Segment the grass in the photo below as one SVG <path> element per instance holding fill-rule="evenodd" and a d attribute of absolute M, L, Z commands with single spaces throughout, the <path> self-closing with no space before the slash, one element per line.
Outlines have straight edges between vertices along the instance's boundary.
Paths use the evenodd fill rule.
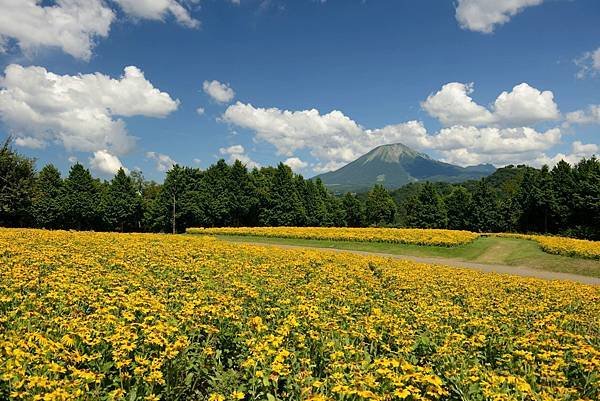
<path fill-rule="evenodd" d="M 237 242 L 252 242 L 270 244 L 277 244 L 371 252 L 455 260 L 491 264 L 526 267 L 549 271 L 569 273 L 595 277 L 600 277 L 600 261 L 571 257 L 553 255 L 543 252 L 536 242 L 521 239 L 492 237 L 482 237 L 468 244 L 454 247 L 423 246 L 385 243 L 355 242 L 323 240 L 272 238 L 253 236 L 227 236 L 221 235 L 217 237 L 223 240 Z"/>

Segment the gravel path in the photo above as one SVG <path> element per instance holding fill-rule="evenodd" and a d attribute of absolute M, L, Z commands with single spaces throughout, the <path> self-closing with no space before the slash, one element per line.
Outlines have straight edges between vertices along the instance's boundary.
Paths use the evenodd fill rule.
<path fill-rule="evenodd" d="M 274 247 L 286 249 L 310 249 L 328 252 L 344 253 L 351 253 L 359 255 L 387 257 L 395 259 L 408 260 L 421 263 L 434 264 L 473 269 L 485 272 L 490 272 L 536 278 L 548 280 L 563 280 L 572 281 L 589 285 L 600 286 L 600 278 L 567 273 L 549 271 L 534 269 L 527 267 L 512 266 L 496 264 L 487 264 L 464 261 L 454 259 L 430 257 L 421 257 L 384 253 L 350 250 L 346 250 L 331 248 L 314 247 L 295 245 L 265 243 L 249 241 L 228 241 L 232 242 L 267 247 Z"/>

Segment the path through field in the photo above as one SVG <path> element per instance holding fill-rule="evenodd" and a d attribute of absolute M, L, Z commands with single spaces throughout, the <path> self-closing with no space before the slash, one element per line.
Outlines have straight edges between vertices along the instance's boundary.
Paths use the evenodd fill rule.
<path fill-rule="evenodd" d="M 259 246 L 268 246 L 286 249 L 317 249 L 326 252 L 343 252 L 369 256 L 379 256 L 431 264 L 440 264 L 454 267 L 474 269 L 485 272 L 490 272 L 515 275 L 526 277 L 533 277 L 548 280 L 565 280 L 577 282 L 590 285 L 600 286 L 600 278 L 568 273 L 549 271 L 536 269 L 524 266 L 515 266 L 492 263 L 479 263 L 448 258 L 438 257 L 424 257 L 416 256 L 354 250 L 350 250 L 299 245 L 281 244 L 256 241 L 253 238 L 246 241 L 236 238 L 233 242 L 241 243 Z M 491 248 L 489 252 L 501 252 L 504 250 Z M 228 237 L 220 236 L 221 240 L 228 241 Z"/>

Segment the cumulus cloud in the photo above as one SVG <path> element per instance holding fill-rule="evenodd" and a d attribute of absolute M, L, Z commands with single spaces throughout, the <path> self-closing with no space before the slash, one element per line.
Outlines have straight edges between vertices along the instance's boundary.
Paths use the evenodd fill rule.
<path fill-rule="evenodd" d="M 574 60 L 575 64 L 579 67 L 579 69 L 576 75 L 580 80 L 589 76 L 596 76 L 600 71 L 600 47 L 595 50 L 584 53 L 580 58 Z"/>
<path fill-rule="evenodd" d="M 436 118 L 445 126 L 461 125 L 470 126 L 494 125 L 507 126 L 521 126 L 535 124 L 540 122 L 556 120 L 560 118 L 560 113 L 551 91 L 540 91 L 525 83 L 517 85 L 509 92 L 504 91 L 498 96 L 490 110 L 478 104 L 469 96 L 473 91 L 473 83 L 467 84 L 453 82 L 444 85 L 438 92 L 429 96 L 422 104 L 423 109 L 431 116 Z"/>
<path fill-rule="evenodd" d="M 199 115 L 204 115 L 205 113 L 205 109 L 203 107 L 199 107 L 196 109 L 196 113 Z"/>
<path fill-rule="evenodd" d="M 25 53 L 30 53 L 41 47 L 56 47 L 77 58 L 87 60 L 91 57 L 95 39 L 108 36 L 111 24 L 115 17 L 114 12 L 101 0 L 57 0 L 54 5 L 43 6 L 41 0 L 0 0 L 0 42 L 6 44 L 9 38 L 13 39 Z"/>
<path fill-rule="evenodd" d="M 578 162 L 583 158 L 589 158 L 595 155 L 600 155 L 600 147 L 595 144 L 584 144 L 579 141 L 574 141 L 571 145 L 571 152 L 567 154 L 559 153 L 552 157 L 543 154 L 529 163 L 535 166 L 547 165 L 551 167 L 555 165 L 560 161 L 563 160 L 571 164 L 574 164 Z"/>
<path fill-rule="evenodd" d="M 136 67 L 125 67 L 124 75 L 117 79 L 102 74 L 60 75 L 52 73 L 41 67 L 25 67 L 18 65 L 9 65 L 5 70 L 4 76 L 0 76 L 0 119 L 9 129 L 21 144 L 41 146 L 49 141 L 61 144 L 68 150 L 89 151 L 107 150 L 115 154 L 122 154 L 131 150 L 136 139 L 128 134 L 124 121 L 116 117 L 142 116 L 155 117 L 164 117 L 178 108 L 179 101 L 171 98 L 169 94 L 156 89 L 144 76 L 143 72 Z"/>
<path fill-rule="evenodd" d="M 111 0 L 119 4 L 124 12 L 132 17 L 140 19 L 158 20 L 163 21 L 168 14 L 172 15 L 178 23 L 189 28 L 199 28 L 200 22 L 192 17 L 186 8 L 181 5 L 180 2 L 173 0 Z"/>
<path fill-rule="evenodd" d="M 55 0 L 53 4 L 46 5 L 40 0 L 0 0 L 0 50 L 6 49 L 9 39 L 14 41 L 24 53 L 28 54 L 42 47 L 56 47 L 76 58 L 86 60 L 91 58 L 96 39 L 107 37 L 116 14 L 112 6 L 117 3 L 124 13 L 135 19 L 164 20 L 167 15 L 172 15 L 179 24 L 195 29 L 200 23 L 192 17 L 181 1 L 167 0 Z"/>
<path fill-rule="evenodd" d="M 458 0 L 456 11 L 456 18 L 463 29 L 484 33 L 492 33 L 497 26 L 507 23 L 511 18 L 525 9 L 525 8 L 542 4 L 544 0 Z"/>
<path fill-rule="evenodd" d="M 314 167 L 319 170 L 340 166 L 353 160 L 375 147 L 386 143 L 401 142 L 405 143 L 409 146 L 418 146 L 423 144 L 423 139 L 426 135 L 426 131 L 421 122 L 411 121 L 396 125 L 392 125 L 376 130 L 365 129 L 338 110 L 323 115 L 316 109 L 297 111 L 281 110 L 277 108 L 258 108 L 251 105 L 239 102 L 228 107 L 221 119 L 231 124 L 254 131 L 258 140 L 267 142 L 275 146 L 278 154 L 292 157 L 295 151 L 301 149 L 309 149 L 311 154 L 322 162 Z"/>
<path fill-rule="evenodd" d="M 475 103 L 469 95 L 473 92 L 473 83 L 465 84 L 456 82 L 452 82 L 446 84 L 436 93 L 429 96 L 422 104 L 423 109 L 431 115 L 439 120 L 443 125 L 448 126 L 460 124 L 473 125 L 482 125 L 491 123 L 494 119 L 492 113 L 482 106 Z"/>
<path fill-rule="evenodd" d="M 503 165 L 535 159 L 559 143 L 562 137 L 560 129 L 554 128 L 543 132 L 539 132 L 532 128 L 526 127 L 513 128 L 473 127 L 455 126 L 443 129 L 436 135 L 431 136 L 430 141 L 431 148 L 438 150 L 444 161 L 465 166 L 486 163 L 498 165 Z"/>
<path fill-rule="evenodd" d="M 307 167 L 308 163 L 304 161 L 297 157 L 291 157 L 287 159 L 283 162 L 283 163 L 288 166 L 295 172 L 297 172 Z"/>
<path fill-rule="evenodd" d="M 172 168 L 177 162 L 167 155 L 155 152 L 146 152 L 146 158 L 154 161 L 155 163 L 156 170 L 162 172 L 166 172 Z"/>
<path fill-rule="evenodd" d="M 566 118 L 566 122 L 574 124 L 600 124 L 600 104 L 598 105 L 592 105 L 588 106 L 587 110 L 578 110 L 573 112 L 567 113 Z"/>
<path fill-rule="evenodd" d="M 211 81 L 203 81 L 203 88 L 204 92 L 210 96 L 214 100 L 219 103 L 230 103 L 234 99 L 235 95 L 234 90 L 227 84 L 215 80 Z"/>
<path fill-rule="evenodd" d="M 260 167 L 260 164 L 252 160 L 246 153 L 245 149 L 242 145 L 238 144 L 227 147 L 223 147 L 219 149 L 219 153 L 227 158 L 228 163 L 234 163 L 237 159 L 244 164 L 249 168 Z"/>
<path fill-rule="evenodd" d="M 554 101 L 554 94 L 550 91 L 541 91 L 528 85 L 527 83 L 523 83 L 514 87 L 511 92 L 503 92 L 499 95 L 494 104 L 494 116 L 499 123 L 505 125 L 523 125 L 534 124 L 539 122 L 556 120 L 560 118 L 560 113 L 557 105 Z"/>
<path fill-rule="evenodd" d="M 101 174 L 106 175 L 114 175 L 120 168 L 124 169 L 127 174 L 130 171 L 124 167 L 118 157 L 109 153 L 108 151 L 104 150 L 99 150 L 94 152 L 92 157 L 89 158 L 89 161 L 91 169 Z"/>
<path fill-rule="evenodd" d="M 17 137 L 15 140 L 15 144 L 18 146 L 34 149 L 41 149 L 46 147 L 46 143 L 44 141 L 37 138 L 26 136 L 22 137 Z"/>
<path fill-rule="evenodd" d="M 238 102 L 225 111 L 222 120 L 231 124 L 253 131 L 257 141 L 264 141 L 273 145 L 279 154 L 292 158 L 294 152 L 306 148 L 317 161 L 313 168 L 314 172 L 322 172 L 336 169 L 357 158 L 375 147 L 380 145 L 400 142 L 421 151 L 438 151 L 443 160 L 465 166 L 483 163 L 491 163 L 497 165 L 533 160 L 541 156 L 560 142 L 562 136 L 561 129 L 553 128 L 541 133 L 530 127 L 484 127 L 456 125 L 444 128 L 436 133 L 430 135 L 420 121 L 411 121 L 375 129 L 366 129 L 339 111 L 322 114 L 317 110 L 289 111 L 276 108 L 259 108 Z"/>

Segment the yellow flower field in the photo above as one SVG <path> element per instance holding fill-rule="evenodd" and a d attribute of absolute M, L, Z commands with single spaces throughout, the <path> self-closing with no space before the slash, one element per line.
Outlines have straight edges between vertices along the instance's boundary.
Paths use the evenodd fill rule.
<path fill-rule="evenodd" d="M 545 252 L 559 255 L 580 257 L 592 259 L 600 259 L 600 242 L 563 237 L 535 235 L 515 234 L 497 234 L 500 236 L 525 239 L 536 241 Z"/>
<path fill-rule="evenodd" d="M 82 233 L 0 229 L 0 399 L 35 400 L 387 400 L 598 400 L 600 396 L 600 289 L 575 283 L 551 282 L 379 258 L 310 250 L 283 250 L 222 242 L 209 237 L 142 234 Z"/>
<path fill-rule="evenodd" d="M 254 236 L 286 238 L 331 240 L 369 242 L 382 242 L 421 245 L 454 246 L 468 243 L 478 238 L 478 234 L 466 231 L 435 229 L 376 228 L 342 228 L 308 227 L 256 227 L 248 228 L 226 227 L 224 228 L 191 228 L 186 231 L 191 234 L 218 235 L 231 235 Z"/>

